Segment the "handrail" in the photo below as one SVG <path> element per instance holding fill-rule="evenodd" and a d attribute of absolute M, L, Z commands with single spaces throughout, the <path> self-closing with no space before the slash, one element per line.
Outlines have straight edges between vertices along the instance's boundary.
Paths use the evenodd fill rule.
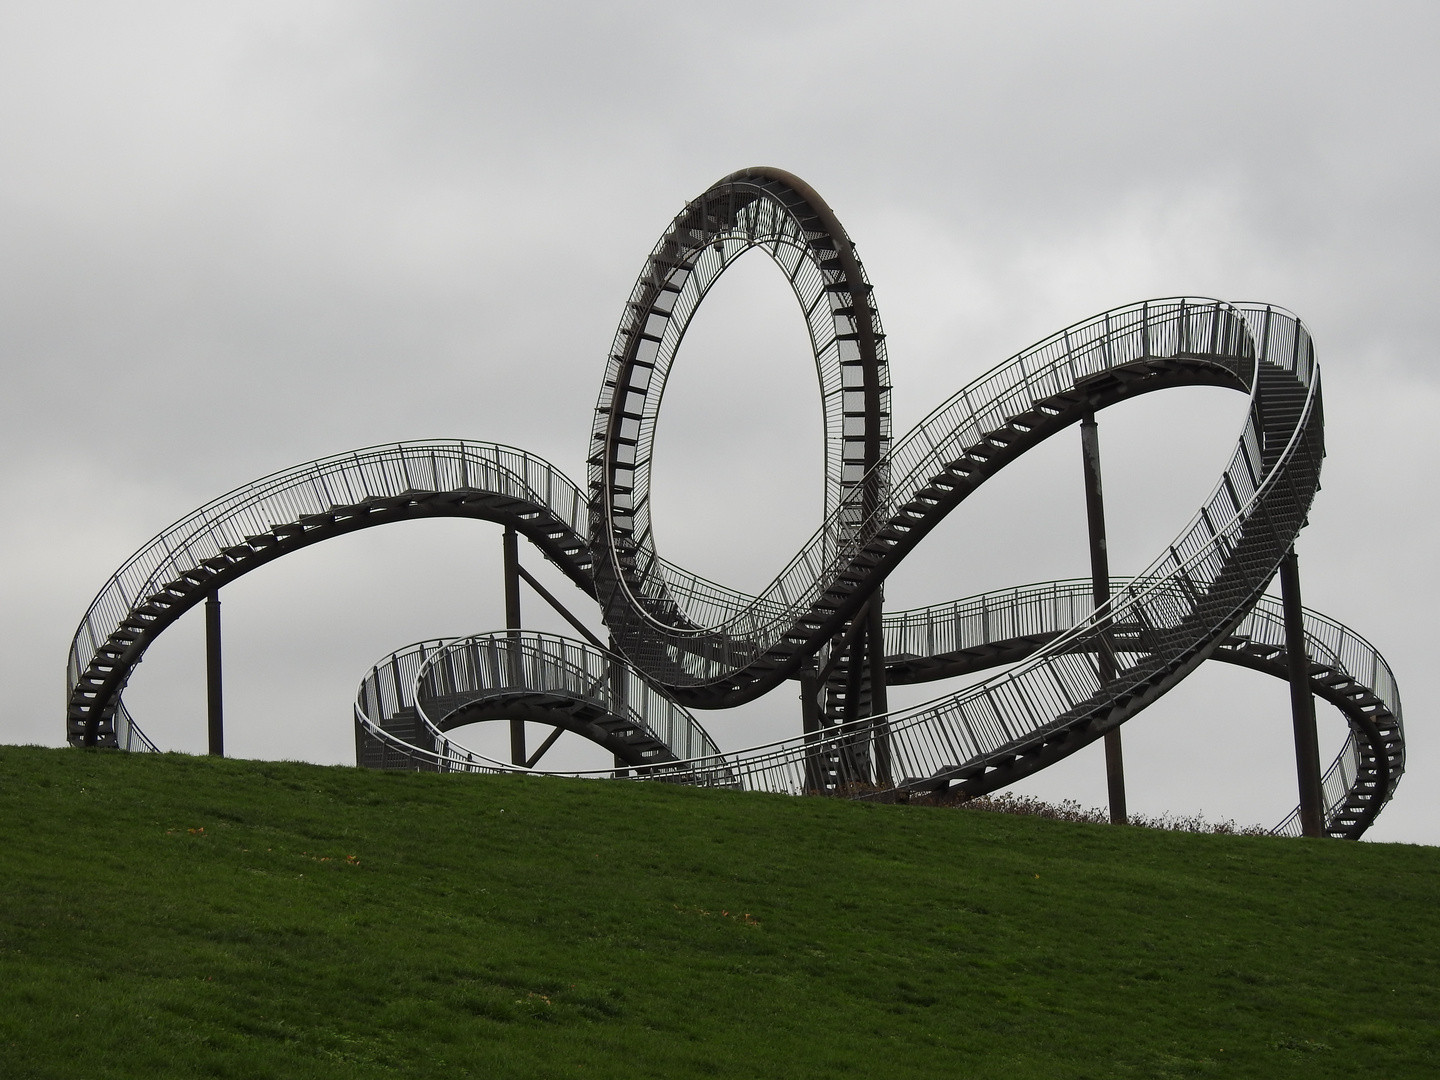
<path fill-rule="evenodd" d="M 420 442 L 380 444 L 317 460 L 277 472 L 232 490 L 171 524 L 129 557 L 104 585 L 90 605 L 75 638 L 73 654 L 86 660 L 93 655 L 94 639 L 83 630 L 111 626 L 130 611 L 130 606 L 153 588 L 254 535 L 309 514 L 321 514 L 334 507 L 421 490 L 441 491 L 467 487 L 514 489 L 516 494 L 556 510 L 578 534 L 586 531 L 585 500 L 573 482 L 543 459 L 518 448 L 469 440 L 428 440 Z"/>
<path fill-rule="evenodd" d="M 675 761 L 687 762 L 682 772 L 693 773 L 698 766 L 712 779 L 725 771 L 725 756 L 695 718 L 652 684 L 621 657 L 581 641 L 555 634 L 508 630 L 417 642 L 386 656 L 369 670 L 357 691 L 356 711 L 367 725 L 386 730 L 385 741 L 434 755 L 425 760 L 438 765 L 454 757 L 459 763 L 477 760 L 475 752 L 451 740 L 448 730 L 473 718 L 476 707 L 492 702 L 514 703 L 537 694 L 595 706 L 604 717 L 629 722 L 635 729 L 633 742 L 655 744 L 640 753 L 647 763 L 642 771 L 651 777 L 673 777 Z M 418 725 L 413 742 L 397 739 L 386 723 L 411 710 Z M 576 723 L 575 728 L 585 734 L 593 725 Z M 557 708 L 551 713 L 557 721 L 562 719 Z"/>
<path fill-rule="evenodd" d="M 114 704 L 151 633 L 162 628 L 199 595 L 209 578 L 255 563 L 314 532 L 342 531 L 370 512 L 428 497 L 432 513 L 449 512 L 443 497 L 499 496 L 552 522 L 581 562 L 588 560 L 586 499 L 564 473 L 533 454 L 500 444 L 461 440 L 429 440 L 368 447 L 276 472 L 211 501 L 160 532 L 123 563 L 90 603 L 72 641 L 67 667 L 71 741 L 81 739 Z M 352 519 L 336 525 L 337 515 Z"/>
<path fill-rule="evenodd" d="M 687 760 L 722 757 L 720 749 L 694 716 L 671 699 L 620 656 L 579 640 L 552 633 L 496 631 L 451 641 L 424 660 L 415 677 L 415 701 L 422 719 L 438 732 L 444 732 L 446 719 L 488 698 L 518 693 L 554 693 L 601 707 L 609 715 L 633 720 L 675 758 Z"/>

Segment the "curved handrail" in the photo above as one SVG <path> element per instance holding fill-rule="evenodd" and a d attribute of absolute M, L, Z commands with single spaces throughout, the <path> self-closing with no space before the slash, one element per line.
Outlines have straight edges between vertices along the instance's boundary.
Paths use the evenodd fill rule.
<path fill-rule="evenodd" d="M 1041 351 L 1031 349 L 987 378 L 1000 387 L 976 409 L 963 392 L 893 451 L 925 441 L 906 480 L 895 484 L 896 499 L 963 478 L 965 459 L 944 463 L 964 446 L 966 458 L 986 458 L 950 414 L 961 401 L 983 443 L 1005 428 L 1042 428 L 1047 403 L 1056 416 L 1065 406 L 1051 404 L 1068 392 L 1090 389 L 1111 371 L 1143 378 L 1143 368 L 1159 359 L 1193 358 L 1238 374 L 1249 370 L 1252 403 L 1238 448 L 1217 489 L 1174 545 L 1109 608 L 1068 631 L 1018 668 L 942 701 L 866 722 L 874 760 L 854 760 L 857 732 L 851 729 L 778 747 L 746 764 L 791 773 L 783 783 L 796 784 L 796 759 L 812 769 L 818 754 L 835 758 L 833 768 L 846 783 L 892 783 L 897 766 L 905 784 L 958 781 L 976 791 L 1005 783 L 1030 769 L 1020 759 L 1062 756 L 1117 725 L 1179 681 L 1257 601 L 1302 524 L 1318 482 L 1321 434 L 1318 386 L 1309 341 L 1299 321 L 1270 307 L 1239 312 L 1226 304 L 1182 301 L 1128 308 L 1088 322 L 1086 333 L 1069 331 L 1049 340 L 1050 362 L 1031 362 Z M 1115 656 L 1117 672 L 1108 679 L 1093 658 L 1109 645 L 1109 625 L 1126 620 L 1146 628 L 1146 650 Z M 874 536 L 897 548 L 909 528 L 892 519 Z M 671 644 L 678 631 L 662 627 L 635 651 Z M 732 648 L 747 635 L 710 636 L 711 647 Z M 934 438 L 935 416 L 959 432 L 947 438 Z M 671 666 L 701 652 L 692 647 L 685 654 L 666 649 Z M 1057 386 L 1044 384 L 1058 377 L 1061 360 L 1069 377 Z M 951 475 L 919 480 L 941 464 Z M 1005 423 L 986 430 L 986 412 Z M 773 585 L 759 600 L 775 597 Z"/>
<path fill-rule="evenodd" d="M 1093 585 L 1089 579 L 1069 579 L 1000 590 L 886 616 L 886 659 L 894 666 L 919 657 L 933 658 L 1028 638 L 1034 649 L 1093 614 Z M 538 650 L 527 650 L 519 673 L 508 656 L 511 631 L 409 647 L 415 663 L 402 662 L 404 677 L 420 686 L 439 675 L 426 692 L 453 715 L 468 686 L 481 684 L 497 698 L 515 690 L 548 691 L 582 700 L 601 700 L 614 711 L 613 674 L 602 665 L 537 675 L 553 657 L 571 650 L 603 659 L 603 665 L 624 661 L 582 643 L 550 635 L 529 635 L 552 639 Z M 1318 681 L 1345 674 L 1379 704 L 1342 703 L 1352 730 L 1324 778 L 1324 817 L 1333 835 L 1350 835 L 1354 829 L 1346 810 L 1366 769 L 1362 745 L 1367 736 L 1352 717 L 1359 708 L 1364 716 L 1390 715 L 1395 742 L 1384 790 L 1374 802 L 1387 800 L 1404 770 L 1402 707 L 1393 674 L 1382 655 L 1363 636 L 1308 607 L 1304 611 L 1306 642 Z M 1288 678 L 1283 610 L 1279 599 L 1266 594 L 1211 658 L 1263 669 L 1280 678 Z M 693 762 L 680 770 L 708 786 L 763 786 L 785 771 L 774 759 L 755 770 L 750 759 L 769 757 L 797 740 L 787 740 L 722 755 L 717 747 L 689 756 Z M 413 745 L 389 736 L 393 744 L 438 767 L 453 753 L 456 769 L 482 764 L 486 771 L 510 771 L 514 768 L 445 740 L 443 725 L 432 720 L 429 745 Z M 649 693 L 620 695 L 652 731 L 659 727 L 651 716 L 679 708 L 631 669 L 630 676 Z M 1277 834 L 1298 835 L 1298 810 L 1273 829 Z M 1014 656 L 1003 653 L 968 668 L 976 672 L 993 663 L 1013 662 Z M 392 659 L 387 657 L 366 679 L 380 682 Z M 734 777 L 716 776 L 717 762 L 736 765 Z M 1137 633 L 1136 627 L 1111 626 L 1118 639 Z M 597 776 L 609 771 L 565 770 L 558 775 Z M 1133 578 L 1112 578 L 1113 589 L 1128 589 Z M 361 700 L 379 701 L 376 689 L 362 689 Z M 492 651 L 482 660 L 474 659 L 477 644 Z M 816 754 L 814 741 L 804 743 L 804 756 Z M 373 719 L 378 710 L 372 705 L 363 711 Z M 462 657 L 459 678 L 454 673 L 457 656 Z M 471 670 L 484 673 L 481 679 L 466 676 Z M 682 744 L 672 737 L 666 741 L 673 748 Z M 698 732 L 704 730 L 685 713 Z"/>
<path fill-rule="evenodd" d="M 649 472 L 655 422 L 670 368 L 695 312 L 716 281 L 740 257 L 753 249 L 767 253 L 785 273 L 805 317 L 821 391 L 825 431 L 825 509 L 828 514 L 851 493 L 873 504 L 882 494 L 890 432 L 889 379 L 883 332 L 864 272 L 852 244 L 833 212 L 808 184 L 784 170 L 758 166 L 729 175 L 683 208 L 652 250 L 628 300 L 612 346 L 597 407 L 588 458 L 593 540 L 600 554 L 598 587 L 606 610 L 630 611 L 655 627 L 695 630 L 695 613 L 678 608 L 654 568 L 655 548 L 649 525 Z"/>
<path fill-rule="evenodd" d="M 477 719 L 536 718 L 540 716 L 618 751 L 648 776 L 674 778 L 673 762 L 685 761 L 685 775 L 702 769 L 714 785 L 726 768 L 725 756 L 696 719 L 652 685 L 622 658 L 581 641 L 554 634 L 511 630 L 418 642 L 392 653 L 373 666 L 357 690 L 356 708 L 367 727 L 384 729 L 391 745 L 406 745 L 437 765 L 452 756 L 459 762 L 489 761 L 450 739 L 447 732 Z M 394 734 L 395 720 L 403 716 L 413 733 L 409 741 Z M 589 707 L 581 712 L 567 706 Z"/>
<path fill-rule="evenodd" d="M 280 554 L 336 534 L 402 517 L 453 515 L 514 518 L 572 578 L 589 588 L 586 501 L 566 475 L 534 454 L 499 444 L 462 440 L 428 440 L 364 448 L 283 470 L 238 488 L 188 514 L 152 538 L 111 576 L 91 603 L 74 636 L 67 665 L 68 725 L 71 742 L 94 741 L 101 724 L 113 726 L 112 714 L 128 675 L 154 636 L 215 587 Z"/>

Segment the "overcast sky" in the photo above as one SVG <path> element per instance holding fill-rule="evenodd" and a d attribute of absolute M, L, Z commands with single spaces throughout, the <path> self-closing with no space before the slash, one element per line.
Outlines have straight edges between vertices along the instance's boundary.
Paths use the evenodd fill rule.
<path fill-rule="evenodd" d="M 1070 322 L 1135 299 L 1181 294 L 1276 302 L 1310 324 L 1324 374 L 1328 456 L 1310 526 L 1299 543 L 1305 600 L 1373 640 L 1396 669 L 1406 708 L 1410 770 L 1370 838 L 1440 844 L 1436 645 L 1437 286 L 1440 282 L 1440 8 L 1433 3 L 567 3 L 0 3 L 0 362 L 3 366 L 0 562 L 0 742 L 63 743 L 64 662 L 73 629 L 104 579 L 153 533 L 207 500 L 260 475 L 326 454 L 400 438 L 463 437 L 522 445 L 578 477 L 605 356 L 627 292 L 650 247 L 683 203 L 735 168 L 766 163 L 796 172 L 820 190 L 859 245 L 888 333 L 898 432 L 983 370 Z M 225 589 L 228 747 L 239 756 L 354 762 L 350 702 L 367 665 L 414 639 L 501 626 L 498 527 L 450 520 L 371 530 L 294 554 Z M 756 253 L 725 277 L 697 316 L 667 393 L 657 441 L 655 531 L 665 556 L 743 588 L 762 586 L 817 523 L 821 499 L 820 412 L 802 321 L 777 271 Z M 1131 809 L 1275 824 L 1297 801 L 1286 689 L 1278 680 L 1212 664 L 1125 728 Z M 1068 432 L 992 482 L 931 537 L 887 589 L 891 609 L 1088 571 L 1077 431 Z M 1243 395 L 1190 388 L 1123 404 L 1100 418 L 1114 573 L 1140 570 L 1185 523 L 1216 480 L 1240 429 Z M 204 749 L 203 636 L 197 609 L 155 645 L 126 695 L 141 724 L 168 749 Z M 700 716 L 729 749 L 798 733 L 798 706 L 789 685 L 735 714 Z M 1024 785 L 1042 797 L 1104 804 L 1103 756 L 1094 747 Z M 593 623 L 584 599 L 529 551 L 523 558 Z M 1321 740 L 1332 758 L 1344 725 L 1322 704 Z M 526 625 L 562 629 L 527 596 Z M 894 691 L 895 704 L 923 701 L 934 689 Z"/>

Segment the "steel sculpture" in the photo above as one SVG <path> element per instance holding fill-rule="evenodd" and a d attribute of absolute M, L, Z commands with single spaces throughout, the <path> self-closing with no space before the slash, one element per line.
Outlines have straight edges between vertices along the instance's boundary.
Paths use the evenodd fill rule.
<path fill-rule="evenodd" d="M 506 630 L 400 648 L 365 675 L 355 706 L 358 763 L 375 767 L 467 771 L 532 770 L 563 731 L 576 732 L 614 753 L 615 774 L 743 789 L 879 798 L 993 792 L 1105 737 L 1116 812 L 1120 727 L 1210 658 L 1291 681 L 1302 804 L 1275 831 L 1359 838 L 1394 792 L 1406 761 L 1399 694 L 1388 664 L 1363 637 L 1300 604 L 1294 545 L 1317 489 L 1324 448 L 1319 370 L 1305 325 L 1276 306 L 1173 297 L 1120 307 L 1060 331 L 970 382 L 902 438 L 892 443 L 885 337 L 865 269 L 833 212 L 805 182 L 778 169 L 752 168 L 727 176 L 682 210 L 650 254 L 629 298 L 609 355 L 588 448 L 584 490 L 543 460 L 514 448 L 470 441 L 399 442 L 308 463 L 242 487 L 178 521 L 130 558 L 102 588 L 78 629 L 69 655 L 67 733 L 72 744 L 154 749 L 124 708 L 121 691 L 147 647 L 182 614 L 237 577 L 293 550 L 357 529 L 429 516 L 472 517 L 505 526 Z M 807 322 L 824 410 L 825 496 L 823 524 L 758 597 L 708 581 L 660 557 L 651 527 L 650 466 L 662 391 L 692 317 L 721 273 L 755 248 L 784 270 Z M 1039 443 L 1078 422 L 1084 435 L 1093 571 L 1090 579 L 1037 584 L 910 611 L 883 612 L 883 581 L 909 552 L 984 482 Z M 1213 493 L 1174 542 L 1139 576 L 1112 579 L 1106 562 L 1094 415 L 1144 393 L 1191 385 L 1226 386 L 1250 397 L 1240 442 Z M 689 710 L 724 708 L 753 700 L 789 680 L 801 686 L 802 733 L 758 748 L 723 754 Z M 612 640 L 602 643 L 519 564 L 517 541 L 522 534 L 597 605 Z M 986 681 L 912 709 L 888 710 L 886 684 L 915 683 L 1004 667 Z M 1335 704 L 1350 727 L 1344 749 L 1322 777 L 1314 747 L 1313 695 Z M 494 761 L 452 741 L 452 730 L 484 719 L 511 723 L 511 762 Z M 567 617 L 584 641 L 521 629 L 520 580 Z M 213 612 L 212 745 L 219 745 L 218 601 Z M 526 720 L 555 730 L 532 755 L 523 741 Z M 1265 593 L 1278 571 L 1285 586 L 1280 600 Z"/>

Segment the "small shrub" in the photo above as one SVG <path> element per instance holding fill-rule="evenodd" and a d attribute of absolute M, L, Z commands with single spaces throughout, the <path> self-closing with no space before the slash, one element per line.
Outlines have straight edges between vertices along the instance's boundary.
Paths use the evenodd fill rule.
<path fill-rule="evenodd" d="M 1006 792 L 999 795 L 952 800 L 949 804 L 964 809 L 1039 817 L 1051 820 L 1097 824 L 1110 824 L 1109 812 L 1101 808 L 1084 808 L 1075 800 L 1064 800 L 1057 805 L 1034 797 Z M 1202 813 L 1185 815 L 1166 813 L 1156 816 L 1135 814 L 1129 817 L 1128 824 L 1136 827 L 1180 832 L 1234 835 L 1268 835 L 1269 831 L 1260 825 L 1241 825 L 1232 819 L 1213 821 L 1206 819 Z"/>

